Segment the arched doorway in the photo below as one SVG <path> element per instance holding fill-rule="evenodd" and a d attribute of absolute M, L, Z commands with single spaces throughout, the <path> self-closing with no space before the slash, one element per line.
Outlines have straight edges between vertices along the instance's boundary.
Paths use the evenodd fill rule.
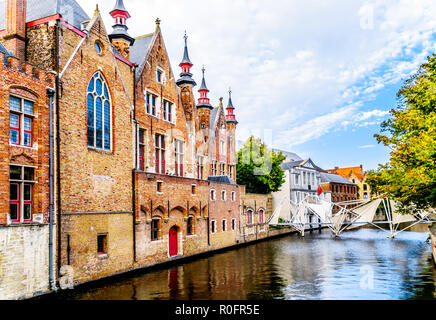
<path fill-rule="evenodd" d="M 178 228 L 175 226 L 171 228 L 169 232 L 169 255 L 170 257 L 175 256 L 178 254 Z"/>

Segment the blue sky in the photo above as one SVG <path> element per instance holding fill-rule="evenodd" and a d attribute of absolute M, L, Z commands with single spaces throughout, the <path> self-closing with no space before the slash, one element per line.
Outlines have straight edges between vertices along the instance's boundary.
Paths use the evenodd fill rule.
<path fill-rule="evenodd" d="M 388 150 L 376 143 L 373 134 L 379 132 L 380 122 L 388 118 L 388 111 L 396 106 L 396 94 L 405 79 L 417 71 L 420 64 L 435 51 L 436 5 L 433 0 L 304 0 L 271 1 L 261 0 L 123 0 L 132 17 L 128 22 L 131 36 L 139 36 L 154 31 L 157 16 L 162 20 L 161 26 L 174 73 L 178 76 L 180 70 L 178 65 L 182 57 L 184 30 L 188 31 L 190 56 L 194 64 L 194 78 L 200 84 L 202 64 L 206 65 L 206 77 L 212 104 L 217 106 L 219 97 L 228 98 L 228 87 L 232 87 L 236 115 L 239 122 L 238 138 L 243 141 L 252 133 L 262 134 L 263 130 L 272 130 L 272 142 L 274 147 L 298 153 L 305 158 L 310 157 L 322 168 L 363 165 L 365 169 L 373 169 L 390 158 Z M 115 0 L 97 1 L 107 26 L 111 32 L 112 21 L 108 13 L 114 6 Z M 77 0 L 91 16 L 95 8 L 95 1 Z"/>

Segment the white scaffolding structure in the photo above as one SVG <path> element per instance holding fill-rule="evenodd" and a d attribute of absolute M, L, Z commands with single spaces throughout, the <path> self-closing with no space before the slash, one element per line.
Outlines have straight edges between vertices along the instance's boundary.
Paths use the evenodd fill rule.
<path fill-rule="evenodd" d="M 315 215 L 319 220 L 319 225 L 323 227 L 328 227 L 335 236 L 339 237 L 342 232 L 348 230 L 366 225 L 371 225 L 390 234 L 393 239 L 400 233 L 409 229 L 418 224 L 432 222 L 430 215 L 436 211 L 433 209 L 428 212 L 422 212 L 407 214 L 401 214 L 396 203 L 393 201 L 383 197 L 371 199 L 349 201 L 337 203 L 333 203 L 313 196 L 306 196 L 300 203 L 296 204 L 291 201 L 288 209 L 284 209 L 285 199 L 282 200 L 270 218 L 269 225 L 274 226 L 293 226 L 303 237 L 309 225 L 313 225 L 309 220 L 309 215 Z M 387 219 L 384 221 L 375 221 L 376 215 L 379 208 Z M 381 228 L 378 224 L 389 224 L 389 230 Z M 410 223 L 410 225 L 402 229 L 399 227 L 404 223 Z"/>

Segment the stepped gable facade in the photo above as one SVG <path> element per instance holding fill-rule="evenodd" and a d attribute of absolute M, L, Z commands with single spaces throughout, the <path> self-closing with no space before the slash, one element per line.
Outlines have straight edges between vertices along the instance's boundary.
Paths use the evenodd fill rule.
<path fill-rule="evenodd" d="M 229 204 L 222 204 L 235 220 L 239 209 L 239 189 L 235 184 L 207 179 L 211 176 L 228 176 L 236 182 L 236 162 L 235 135 L 237 123 L 230 96 L 226 115 L 222 102 L 215 108 L 210 104 L 204 70 L 198 103 L 193 97 L 197 84 L 191 71 L 193 64 L 189 57 L 187 35 L 178 78 L 173 72 L 158 18 L 154 32 L 140 37 L 132 37 L 127 26 L 130 14 L 122 0 L 117 0 L 110 14 L 115 21 L 111 31 L 106 27 L 98 9 L 90 16 L 73 0 L 7 0 L 0 12 L 0 33 L 6 64 L 2 67 L 2 74 L 15 67 L 4 80 L 2 99 L 7 106 L 10 94 L 34 103 L 34 117 L 17 110 L 21 122 L 17 125 L 9 109 L 2 109 L 2 121 L 11 125 L 3 133 L 5 160 L 0 177 L 4 180 L 0 223 L 17 227 L 26 223 L 47 224 L 51 218 L 55 230 L 50 236 L 51 245 L 41 245 L 42 259 L 54 269 L 41 292 L 55 288 L 54 280 L 78 284 L 164 261 L 213 249 L 210 239 L 211 210 L 221 210 L 222 206 L 213 208 L 210 204 L 211 189 L 228 189 Z M 32 221 L 11 221 L 16 216 L 10 183 L 10 163 L 34 168 L 34 181 L 20 181 L 26 189 L 32 184 L 32 200 L 18 200 L 22 216 L 26 216 L 30 204 Z M 21 141 L 31 133 L 34 144 L 32 148 L 13 145 L 8 141 L 19 134 Z M 51 124 L 47 112 L 48 95 L 47 88 L 52 88 L 53 117 Z M 54 129 L 52 162 L 49 161 L 49 124 Z M 53 171 L 53 185 L 49 190 L 49 163 Z M 48 209 L 50 196 L 53 200 L 51 216 Z M 33 127 L 29 130 L 27 118 L 31 118 Z M 230 201 L 231 192 L 235 193 L 234 201 Z"/>

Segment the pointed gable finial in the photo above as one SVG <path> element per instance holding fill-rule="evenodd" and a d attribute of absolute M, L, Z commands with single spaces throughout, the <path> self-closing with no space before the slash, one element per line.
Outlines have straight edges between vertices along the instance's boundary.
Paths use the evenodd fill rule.
<path fill-rule="evenodd" d="M 230 86 L 229 91 L 229 100 L 227 108 L 226 107 L 227 111 L 226 119 L 227 123 L 231 123 L 238 124 L 238 123 L 234 114 L 234 109 L 235 109 L 232 102 L 232 91 Z"/>
<path fill-rule="evenodd" d="M 205 67 L 203 63 L 202 70 L 203 77 L 204 79 L 205 71 Z"/>
<path fill-rule="evenodd" d="M 220 103 L 219 106 L 222 107 L 223 107 L 223 97 L 220 97 L 219 99 Z"/>
<path fill-rule="evenodd" d="M 96 4 L 96 8 L 94 12 L 94 16 L 98 15 L 100 13 L 98 4 Z"/>
<path fill-rule="evenodd" d="M 227 109 L 234 109 L 232 101 L 232 91 L 230 86 L 229 88 L 229 100 L 228 104 Z"/>
<path fill-rule="evenodd" d="M 187 40 L 188 38 L 186 30 L 185 29 L 184 39 L 185 43 L 184 52 L 183 60 L 182 60 L 181 64 L 190 64 L 192 68 L 192 64 L 193 65 L 189 58 L 188 48 L 187 44 Z"/>
<path fill-rule="evenodd" d="M 155 22 L 156 24 L 156 29 L 160 29 L 160 25 L 161 21 L 158 17 Z"/>

